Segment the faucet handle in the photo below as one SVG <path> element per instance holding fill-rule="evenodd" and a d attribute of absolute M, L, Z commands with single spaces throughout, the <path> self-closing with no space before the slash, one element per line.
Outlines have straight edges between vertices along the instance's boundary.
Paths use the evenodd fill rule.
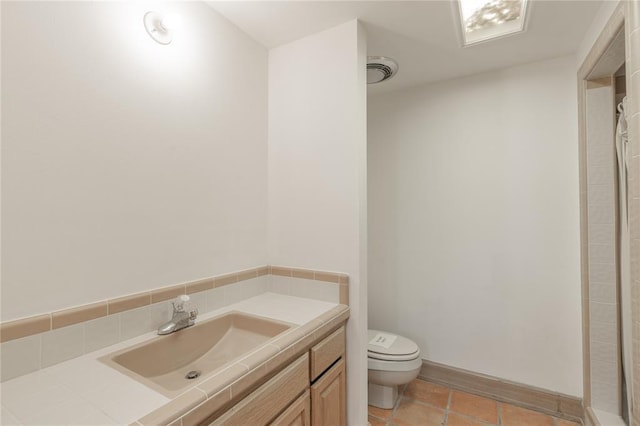
<path fill-rule="evenodd" d="M 184 312 L 184 304 L 190 301 L 190 297 L 186 295 L 181 295 L 171 302 L 173 306 L 174 312 Z"/>
<path fill-rule="evenodd" d="M 199 313 L 197 308 L 194 308 L 193 310 L 189 312 L 189 317 L 191 320 L 195 320 L 197 318 L 198 314 Z"/>

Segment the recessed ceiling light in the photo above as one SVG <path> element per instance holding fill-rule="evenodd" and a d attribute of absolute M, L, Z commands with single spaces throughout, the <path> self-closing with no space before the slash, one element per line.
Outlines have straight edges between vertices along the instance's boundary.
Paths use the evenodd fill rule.
<path fill-rule="evenodd" d="M 463 40 L 463 45 L 469 45 L 495 38 L 523 31 L 525 26 L 525 20 L 527 5 L 527 0 L 458 0 L 458 5 L 460 22 Z"/>

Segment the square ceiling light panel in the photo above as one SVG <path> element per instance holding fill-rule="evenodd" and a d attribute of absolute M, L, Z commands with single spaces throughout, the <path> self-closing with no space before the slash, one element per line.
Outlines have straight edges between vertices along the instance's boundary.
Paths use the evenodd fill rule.
<path fill-rule="evenodd" d="M 458 6 L 463 42 L 465 46 L 524 31 L 527 5 L 527 0 L 458 0 Z"/>

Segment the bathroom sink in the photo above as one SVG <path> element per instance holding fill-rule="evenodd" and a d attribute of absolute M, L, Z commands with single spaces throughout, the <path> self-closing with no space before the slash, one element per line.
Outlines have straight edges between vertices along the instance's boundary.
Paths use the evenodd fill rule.
<path fill-rule="evenodd" d="M 173 397 L 193 386 L 227 364 L 290 328 L 292 324 L 277 321 L 243 313 L 232 311 L 165 336 L 160 336 L 146 342 L 121 350 L 100 358 L 102 362 L 108 365 L 169 397 Z"/>

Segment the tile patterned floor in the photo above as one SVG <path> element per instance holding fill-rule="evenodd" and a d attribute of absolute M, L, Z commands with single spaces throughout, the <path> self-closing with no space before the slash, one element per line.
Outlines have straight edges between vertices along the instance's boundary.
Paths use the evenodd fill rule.
<path fill-rule="evenodd" d="M 486 426 L 490 425 L 501 426 L 579 426 L 579 424 L 493 400 L 455 390 L 436 384 L 417 379 L 404 388 L 393 410 L 386 410 L 370 406 L 368 411 L 370 426 L 394 426 L 398 425 L 419 426 Z"/>

